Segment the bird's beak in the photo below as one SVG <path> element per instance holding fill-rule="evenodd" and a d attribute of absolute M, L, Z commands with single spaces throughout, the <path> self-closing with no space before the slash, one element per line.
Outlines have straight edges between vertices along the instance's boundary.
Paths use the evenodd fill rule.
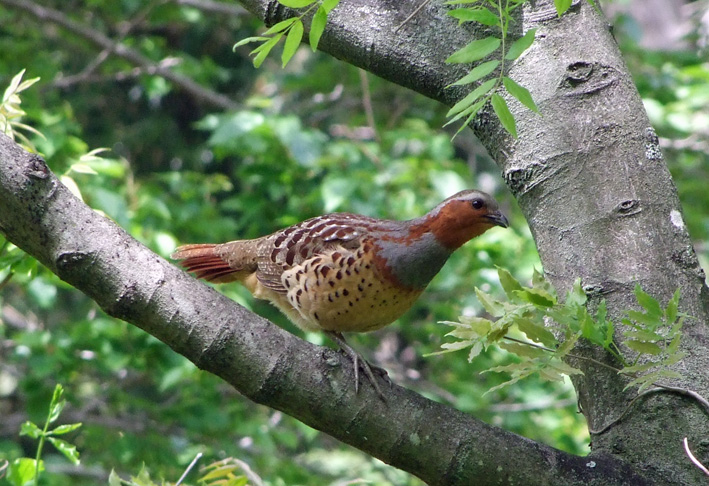
<path fill-rule="evenodd" d="M 506 217 L 500 212 L 496 212 L 494 213 L 490 213 L 485 216 L 493 225 L 498 226 L 505 228 L 509 227 L 509 223 Z"/>

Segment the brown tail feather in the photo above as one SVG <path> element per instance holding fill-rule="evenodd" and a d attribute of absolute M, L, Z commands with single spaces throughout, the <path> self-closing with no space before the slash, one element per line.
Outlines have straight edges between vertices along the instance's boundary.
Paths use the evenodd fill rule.
<path fill-rule="evenodd" d="M 194 273 L 196 277 L 209 281 L 219 283 L 231 282 L 237 280 L 238 269 L 233 268 L 217 254 L 215 250 L 218 245 L 212 244 L 190 244 L 178 247 L 171 257 L 176 260 L 180 260 L 180 265 L 184 267 L 188 272 Z"/>

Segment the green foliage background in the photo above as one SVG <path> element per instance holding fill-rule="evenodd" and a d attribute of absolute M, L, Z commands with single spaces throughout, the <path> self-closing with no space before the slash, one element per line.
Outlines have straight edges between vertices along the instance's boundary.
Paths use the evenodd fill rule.
<path fill-rule="evenodd" d="M 171 69 L 229 97 L 239 108 L 222 111 L 110 54 L 98 63 L 100 51 L 77 34 L 9 7 L 0 6 L 0 88 L 22 69 L 42 80 L 23 95 L 26 120 L 47 138 L 31 138 L 52 169 L 75 183 L 85 201 L 111 218 L 164 257 L 182 242 L 216 242 L 259 236 L 317 214 L 337 210 L 401 219 L 418 216 L 456 190 L 474 186 L 495 194 L 513 223 L 509 230 L 494 229 L 457 252 L 415 307 L 392 327 L 351 341 L 374 362 L 388 369 L 394 381 L 512 431 L 575 453 L 586 453 L 588 438 L 569 383 L 547 384 L 532 378 L 484 395 L 507 378 L 476 370 L 510 363 L 507 352 L 490 348 L 469 365 L 466 351 L 423 358 L 440 348 L 450 328 L 437 322 L 484 314 L 473 288 L 501 296 L 494 264 L 507 268 L 524 283 L 540 265 L 527 226 L 484 149 L 464 133 L 451 141 L 455 128 L 444 131 L 446 108 L 302 46 L 284 71 L 276 55 L 254 70 L 246 47 L 231 51 L 235 41 L 255 34 L 261 26 L 245 12 L 216 13 L 184 3 L 43 1 L 44 5 L 116 39 L 155 62 L 177 59 Z M 0 295 L 0 458 L 34 457 L 35 443 L 18 435 L 24 420 L 43 421 L 56 382 L 63 383 L 68 404 L 60 420 L 85 424 L 68 437 L 82 454 L 79 468 L 69 467 L 61 456 L 47 449 L 45 485 L 105 483 L 112 468 L 124 477 L 137 474 L 144 463 L 153 476 L 175 481 L 197 453 L 204 452 L 203 464 L 231 456 L 244 460 L 271 485 L 324 485 L 362 479 L 376 485 L 417 485 L 422 483 L 275 411 L 253 404 L 210 374 L 203 373 L 155 339 L 125 323 L 106 317 L 93 303 L 7 243 L 0 254 L 0 282 L 12 274 Z M 684 204 L 686 220 L 705 268 L 709 260 L 709 195 L 706 190 L 709 131 L 709 67 L 692 43 L 684 51 L 669 53 L 648 52 L 636 46 L 630 19 L 619 19 L 617 34 L 660 137 Z M 329 345 L 320 334 L 302 334 L 266 303 L 251 300 L 245 290 L 232 285 L 219 288 L 229 297 L 314 343 Z M 111 149 L 101 158 L 79 158 L 99 146 Z"/>

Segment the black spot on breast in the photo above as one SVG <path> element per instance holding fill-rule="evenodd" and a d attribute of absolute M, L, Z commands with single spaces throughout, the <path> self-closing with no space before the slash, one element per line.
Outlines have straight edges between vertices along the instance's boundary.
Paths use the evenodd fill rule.
<path fill-rule="evenodd" d="M 347 289 L 343 289 L 342 294 L 343 292 L 344 297 L 345 296 L 349 295 L 349 291 Z"/>
<path fill-rule="evenodd" d="M 287 235 L 285 232 L 278 236 L 274 242 L 274 244 L 276 247 L 280 247 L 287 237 Z"/>
<path fill-rule="evenodd" d="M 336 275 L 336 279 L 341 280 L 342 278 L 342 272 L 340 271 L 338 271 Z"/>
<path fill-rule="evenodd" d="M 329 272 L 330 272 L 331 268 L 327 266 L 323 266 L 322 268 L 321 266 L 321 274 L 324 276 L 322 277 L 326 277 Z"/>
<path fill-rule="evenodd" d="M 328 283 L 331 287 L 335 287 L 335 282 L 331 280 L 329 280 Z"/>

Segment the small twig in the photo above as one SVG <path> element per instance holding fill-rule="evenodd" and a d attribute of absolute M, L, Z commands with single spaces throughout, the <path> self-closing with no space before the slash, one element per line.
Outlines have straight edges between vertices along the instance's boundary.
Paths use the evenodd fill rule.
<path fill-rule="evenodd" d="M 396 28 L 394 32 L 398 33 L 401 28 L 420 12 L 430 1 L 431 0 L 424 0 L 400 25 Z"/>
<path fill-rule="evenodd" d="M 2 290 L 9 282 L 14 275 L 15 274 L 11 271 L 0 283 L 0 290 Z"/>
<path fill-rule="evenodd" d="M 689 458 L 705 475 L 709 476 L 709 470 L 694 456 L 689 447 L 687 436 L 683 440 L 684 449 Z"/>
<path fill-rule="evenodd" d="M 171 82 L 176 86 L 204 102 L 221 109 L 234 109 L 239 106 L 228 97 L 203 86 L 188 77 L 176 73 L 157 64 L 137 51 L 120 42 L 116 43 L 110 38 L 94 29 L 73 20 L 60 11 L 42 6 L 27 0 L 0 0 L 0 3 L 30 13 L 41 20 L 52 22 L 85 39 L 103 49 L 109 50 L 115 55 L 128 61 L 133 64 L 156 74 Z"/>
<path fill-rule="evenodd" d="M 362 88 L 362 101 L 367 121 L 367 123 L 373 132 L 375 140 L 381 144 L 381 140 L 376 129 L 372 100 L 367 73 L 363 69 L 359 69 L 359 75 Z"/>
<path fill-rule="evenodd" d="M 588 361 L 616 372 L 620 372 L 621 370 L 610 365 L 604 363 L 593 358 L 576 355 L 571 353 L 567 353 L 566 356 L 577 359 L 584 360 Z M 514 342 L 527 345 L 533 347 L 552 353 L 556 352 L 556 350 L 534 343 L 514 338 L 508 336 L 504 336 L 504 339 Z"/>
<path fill-rule="evenodd" d="M 628 413 L 637 400 L 652 393 L 667 392 L 671 392 L 690 397 L 697 401 L 704 408 L 706 413 L 709 415 L 709 401 L 699 394 L 691 390 L 654 383 L 657 388 L 646 390 L 640 393 L 634 398 L 631 401 L 622 413 L 616 418 L 611 421 L 600 429 L 595 430 L 589 429 L 589 433 L 592 435 L 600 435 L 622 420 Z"/>
<path fill-rule="evenodd" d="M 175 484 L 175 486 L 179 486 L 191 470 L 195 465 L 199 459 L 203 456 L 203 452 L 199 452 L 185 470 L 182 475 Z"/>
<path fill-rule="evenodd" d="M 236 17 L 243 16 L 248 13 L 244 8 L 238 5 L 208 0 L 174 0 L 179 5 L 187 5 L 196 8 L 205 12 L 223 14 Z"/>

